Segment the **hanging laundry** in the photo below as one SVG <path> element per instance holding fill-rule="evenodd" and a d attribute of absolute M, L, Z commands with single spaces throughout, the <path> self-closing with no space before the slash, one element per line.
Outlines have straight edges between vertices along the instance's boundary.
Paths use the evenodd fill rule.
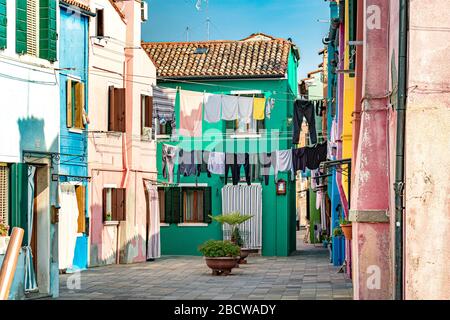
<path fill-rule="evenodd" d="M 253 119 L 258 120 L 263 120 L 265 116 L 265 107 L 266 99 L 264 98 L 254 98 L 253 101 Z"/>
<path fill-rule="evenodd" d="M 208 151 L 196 150 L 195 152 L 194 150 L 195 156 L 195 160 L 197 164 L 197 176 L 200 176 L 201 172 L 206 172 L 208 177 L 211 177 L 211 173 L 208 169 L 208 164 L 210 155 L 210 151 Z"/>
<path fill-rule="evenodd" d="M 210 152 L 208 162 L 208 171 L 213 174 L 223 175 L 225 172 L 225 153 L 223 152 Z"/>
<path fill-rule="evenodd" d="M 265 113 L 267 118 L 270 119 L 272 110 L 273 110 L 275 103 L 275 99 L 273 98 L 268 98 L 266 99 L 265 108 Z"/>
<path fill-rule="evenodd" d="M 174 166 L 177 154 L 177 149 L 179 148 L 169 145 L 163 144 L 162 149 L 162 169 L 163 177 L 167 179 L 169 183 L 173 183 L 174 173 Z"/>
<path fill-rule="evenodd" d="M 233 120 L 237 120 L 238 118 L 238 108 L 239 104 L 238 101 L 238 96 L 222 95 L 222 120 L 230 121 Z"/>
<path fill-rule="evenodd" d="M 318 169 L 320 165 L 320 163 L 327 160 L 327 143 L 326 141 L 317 145 L 313 147 L 305 147 L 306 157 L 306 166 L 311 170 Z"/>
<path fill-rule="evenodd" d="M 198 137 L 202 137 L 202 114 L 204 98 L 204 93 L 192 91 L 180 90 L 180 117 L 179 128 L 181 136 Z"/>
<path fill-rule="evenodd" d="M 253 98 L 251 97 L 243 97 L 239 96 L 238 99 L 238 113 L 240 120 L 244 122 L 245 124 L 249 124 L 250 123 L 253 111 Z"/>
<path fill-rule="evenodd" d="M 207 93 L 209 94 L 205 94 L 204 116 L 204 120 L 209 123 L 216 123 L 220 121 L 221 117 L 221 113 L 222 95 L 212 94 Z"/>
<path fill-rule="evenodd" d="M 160 214 L 158 188 L 154 185 L 152 185 L 150 181 L 145 181 L 145 185 L 148 196 L 149 204 L 149 218 L 147 232 L 147 252 L 146 259 L 152 259 L 159 258 L 161 255 L 160 228 Z"/>
<path fill-rule="evenodd" d="M 237 185 L 240 180 L 240 174 L 241 166 L 244 166 L 245 177 L 246 179 L 247 185 L 251 185 L 250 170 L 250 157 L 248 153 L 226 153 L 225 172 L 225 184 L 227 184 L 228 177 L 228 173 L 231 169 L 232 181 L 233 185 Z"/>
<path fill-rule="evenodd" d="M 337 152 L 337 124 L 335 119 L 333 119 L 332 122 L 330 133 L 330 139 L 328 143 L 328 147 L 327 156 L 329 159 L 335 159 Z"/>
<path fill-rule="evenodd" d="M 264 152 L 259 154 L 259 161 L 261 169 L 261 174 L 263 178 L 265 185 L 268 185 L 271 166 L 275 167 L 276 159 L 275 161 L 276 156 L 275 153 L 269 152 Z"/>
<path fill-rule="evenodd" d="M 153 119 L 158 119 L 159 121 L 163 120 L 169 122 L 174 122 L 175 119 L 174 114 L 175 105 L 177 90 L 170 88 L 163 88 L 156 86 L 152 86 L 153 92 Z"/>
<path fill-rule="evenodd" d="M 293 169 L 295 173 L 300 170 L 303 172 L 307 171 L 306 170 L 306 154 L 304 146 L 303 148 L 298 148 L 292 149 L 292 155 Z"/>
<path fill-rule="evenodd" d="M 292 151 L 293 150 L 290 149 L 286 150 L 277 150 L 276 153 L 276 163 L 274 167 L 275 169 L 275 181 L 279 180 L 278 179 L 278 172 L 282 172 L 291 171 L 291 179 L 294 180 L 295 176 L 292 164 Z"/>
<path fill-rule="evenodd" d="M 299 144 L 299 137 L 303 120 L 303 117 L 305 117 L 307 121 L 310 138 L 310 144 L 317 144 L 317 136 L 315 124 L 315 120 L 314 107 L 311 101 L 301 100 L 296 100 L 294 103 L 294 114 L 293 125 L 294 123 L 292 142 L 294 144 Z"/>
<path fill-rule="evenodd" d="M 189 176 L 197 176 L 197 163 L 195 157 L 195 152 L 193 151 L 186 151 L 182 149 L 179 150 L 178 159 L 178 171 L 177 180 L 179 184 L 180 182 L 180 176 L 182 175 L 186 177 Z"/>

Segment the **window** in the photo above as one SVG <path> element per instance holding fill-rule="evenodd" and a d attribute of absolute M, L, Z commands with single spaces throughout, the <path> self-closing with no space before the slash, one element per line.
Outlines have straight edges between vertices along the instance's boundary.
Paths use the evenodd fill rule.
<path fill-rule="evenodd" d="M 211 204 L 211 187 L 198 187 L 194 188 L 188 187 L 175 187 L 171 188 L 158 188 L 161 223 L 210 223 L 211 221 L 210 216 L 212 211 Z"/>
<path fill-rule="evenodd" d="M 78 225 L 77 232 L 80 233 L 86 233 L 86 187 L 81 185 L 77 185 L 76 187 L 75 185 L 75 190 L 78 208 L 78 217 L 77 221 Z"/>
<path fill-rule="evenodd" d="M 95 35 L 98 37 L 103 37 L 104 35 L 104 9 L 97 9 L 96 12 L 96 31 Z"/>
<path fill-rule="evenodd" d="M 126 189 L 122 188 L 103 188 L 103 221 L 126 221 L 126 206 L 125 193 Z"/>
<path fill-rule="evenodd" d="M 187 189 L 183 189 L 183 222 L 192 223 L 204 222 L 204 212 L 203 208 L 204 202 L 204 190 Z"/>
<path fill-rule="evenodd" d="M 8 225 L 8 209 L 9 203 L 8 199 L 9 177 L 9 168 L 4 164 L 0 164 L 0 224 L 7 225 Z"/>
<path fill-rule="evenodd" d="M 161 123 L 156 119 L 156 135 L 171 135 L 172 133 L 172 124 L 171 122 L 167 122 Z"/>
<path fill-rule="evenodd" d="M 57 40 L 58 36 L 56 30 L 57 0 L 16 0 L 16 52 L 20 54 L 27 54 L 48 60 L 52 62 L 56 60 L 57 54 Z"/>
<path fill-rule="evenodd" d="M 153 115 L 152 110 L 153 112 L 153 97 L 144 95 L 141 95 L 141 134 L 144 139 L 150 140 L 151 138 Z"/>
<path fill-rule="evenodd" d="M 126 128 L 125 123 L 125 88 L 116 88 L 113 86 L 109 86 L 109 100 L 108 105 L 109 103 L 108 116 L 108 131 L 125 132 Z"/>
<path fill-rule="evenodd" d="M 252 118 L 249 124 L 240 119 L 229 121 L 225 121 L 226 128 L 227 132 L 231 130 L 235 134 L 256 134 L 261 132 L 265 127 L 265 123 L 264 119 L 262 120 L 255 120 Z M 239 96 L 256 97 L 262 98 L 265 96 L 262 94 L 251 94 L 245 95 L 244 93 Z"/>
<path fill-rule="evenodd" d="M 85 123 L 85 93 L 84 84 L 80 82 L 73 80 L 68 79 L 66 85 L 66 123 L 68 128 L 84 129 Z"/>
<path fill-rule="evenodd" d="M 206 54 L 208 52 L 208 48 L 196 48 L 194 52 L 194 54 Z"/>

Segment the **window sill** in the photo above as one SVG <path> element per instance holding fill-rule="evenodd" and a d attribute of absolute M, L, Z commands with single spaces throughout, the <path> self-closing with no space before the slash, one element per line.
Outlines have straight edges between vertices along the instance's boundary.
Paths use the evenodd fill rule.
<path fill-rule="evenodd" d="M 179 227 L 208 227 L 208 224 L 206 223 L 180 223 L 176 225 Z"/>
<path fill-rule="evenodd" d="M 251 138 L 261 138 L 261 134 L 253 133 L 235 133 L 230 135 L 230 138 L 234 139 Z"/>
<path fill-rule="evenodd" d="M 166 223 L 160 223 L 160 227 L 170 227 L 170 224 Z"/>
<path fill-rule="evenodd" d="M 119 225 L 120 222 L 118 221 L 105 221 L 104 224 L 104 226 L 115 226 Z"/>
<path fill-rule="evenodd" d="M 78 128 L 70 128 L 67 130 L 71 133 L 82 134 L 83 132 L 83 130 Z"/>

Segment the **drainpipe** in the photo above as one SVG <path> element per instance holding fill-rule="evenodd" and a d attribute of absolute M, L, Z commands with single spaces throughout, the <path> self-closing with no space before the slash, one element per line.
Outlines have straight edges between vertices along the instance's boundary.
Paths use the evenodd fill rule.
<path fill-rule="evenodd" d="M 399 60 L 398 83 L 397 125 L 396 136 L 396 168 L 394 190 L 395 188 L 395 220 L 396 222 L 395 229 L 395 300 L 403 300 L 403 208 L 404 169 L 405 129 L 405 119 L 407 88 L 406 89 L 407 67 L 407 44 L 408 0 L 399 0 Z"/>

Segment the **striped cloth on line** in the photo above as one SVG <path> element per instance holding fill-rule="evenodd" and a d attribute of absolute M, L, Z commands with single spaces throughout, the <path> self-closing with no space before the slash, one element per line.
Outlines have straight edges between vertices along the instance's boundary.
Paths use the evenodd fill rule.
<path fill-rule="evenodd" d="M 153 118 L 162 119 L 164 118 L 167 121 L 174 121 L 174 113 L 175 105 L 177 90 L 170 88 L 163 88 L 156 86 L 152 86 L 153 90 Z"/>
<path fill-rule="evenodd" d="M 244 243 L 243 247 L 253 249 L 262 249 L 262 189 L 261 185 L 227 185 L 222 188 L 222 214 L 232 213 L 238 211 L 242 215 L 253 215 L 253 217 L 240 225 L 239 227 Z M 224 240 L 231 240 L 231 229 L 229 225 L 225 224 L 223 226 L 223 232 Z"/>

